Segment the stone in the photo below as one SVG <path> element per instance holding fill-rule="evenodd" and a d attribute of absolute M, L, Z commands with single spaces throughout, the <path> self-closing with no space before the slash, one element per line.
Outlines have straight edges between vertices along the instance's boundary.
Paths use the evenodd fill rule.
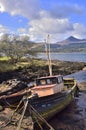
<path fill-rule="evenodd" d="M 4 110 L 3 109 L 3 108 L 0 104 L 0 111 Z"/>

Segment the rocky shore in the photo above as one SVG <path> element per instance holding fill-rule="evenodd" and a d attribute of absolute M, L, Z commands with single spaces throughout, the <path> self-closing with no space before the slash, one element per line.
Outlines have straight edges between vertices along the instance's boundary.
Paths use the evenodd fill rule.
<path fill-rule="evenodd" d="M 12 71 L 4 72 L 0 72 L 0 82 L 2 85 L 7 83 L 8 87 L 10 82 L 11 86 L 11 88 L 14 84 L 14 78 L 17 83 L 18 80 L 18 84 L 23 82 L 23 85 L 25 85 L 29 83 L 39 76 L 43 76 L 48 75 L 48 66 L 46 61 L 43 61 L 44 64 L 43 65 L 35 64 L 23 68 L 19 67 L 18 69 Z M 80 108 L 80 111 L 79 111 L 78 110 L 79 108 L 77 110 L 75 103 L 74 106 L 70 107 L 69 107 L 68 111 L 66 108 L 66 114 L 64 111 L 63 114 L 60 114 L 54 117 L 54 119 L 53 118 L 51 122 L 50 120 L 50 124 L 56 128 L 58 130 L 75 130 L 85 130 L 86 127 L 84 117 L 83 117 L 84 123 L 83 125 L 83 122 L 77 123 L 79 121 L 78 118 L 75 120 L 76 116 L 81 118 L 83 115 L 83 111 L 81 106 L 79 106 Z M 53 70 L 53 74 L 59 74 L 66 75 L 71 74 L 78 71 L 83 70 L 84 67 L 85 69 L 86 63 L 74 62 L 67 62 L 57 61 L 53 61 L 53 65 L 52 66 Z M 10 117 L 11 117 L 14 110 L 13 110 L 6 108 L 6 109 L 0 112 L 0 130 L 15 130 L 17 126 L 17 124 L 13 124 L 15 123 L 13 121 L 9 122 Z M 28 124 L 28 120 L 26 117 L 24 120 L 24 124 L 21 129 L 22 130 L 28 130 L 29 128 Z M 83 91 L 85 86 L 86 88 L 86 83 L 79 83 L 79 86 Z M 77 104 L 80 100 L 82 102 L 82 101 L 81 97 L 80 99 L 78 97 L 78 101 Z M 74 128 L 72 123 L 76 124 Z M 81 115 L 80 115 L 81 110 L 82 111 L 82 115 Z M 71 112 L 73 114 L 68 114 L 69 111 L 69 113 Z M 73 110 L 75 113 L 75 114 L 72 112 Z M 60 125 L 57 125 L 57 121 L 58 123 Z M 64 117 L 64 121 L 63 123 L 63 119 Z M 79 112 L 77 113 L 76 112 L 78 111 Z M 15 120 L 15 119 L 16 118 L 12 119 Z M 57 120 L 54 120 L 55 118 Z M 62 118 L 60 117 L 63 116 Z M 16 122 L 17 123 L 18 119 Z M 71 107 L 71 111 L 70 109 Z M 69 121 L 70 119 L 70 123 Z M 21 84 L 20 85 L 21 87 Z M 86 120 L 86 117 L 85 118 Z M 80 128 L 82 129 L 79 129 Z"/>
<path fill-rule="evenodd" d="M 82 91 L 86 91 L 86 82 L 82 82 L 78 83 L 79 90 Z"/>
<path fill-rule="evenodd" d="M 1 82 L 6 81 L 12 79 L 17 79 L 21 81 L 23 81 L 27 83 L 31 82 L 31 81 L 40 76 L 44 76 L 49 75 L 48 66 L 47 62 L 46 60 L 42 61 L 44 60 L 36 60 L 38 61 L 34 61 L 36 62 L 32 64 L 24 67 L 22 68 L 20 65 L 17 69 L 13 70 L 9 70 L 5 72 L 0 72 L 0 83 L 3 83 Z M 85 68 L 86 64 L 86 63 L 82 62 L 73 62 L 57 61 L 52 61 L 52 63 L 53 75 L 62 74 L 62 75 L 66 75 L 77 72 L 84 69 L 82 68 Z M 41 65 L 38 63 L 41 62 Z"/>

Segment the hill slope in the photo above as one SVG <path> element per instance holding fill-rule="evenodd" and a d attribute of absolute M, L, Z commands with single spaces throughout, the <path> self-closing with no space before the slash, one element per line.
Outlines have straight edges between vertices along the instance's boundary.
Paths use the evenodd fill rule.
<path fill-rule="evenodd" d="M 53 44 L 50 44 L 51 51 L 54 52 L 86 52 L 86 39 L 78 39 L 72 36 L 71 36 L 66 39 L 60 42 L 57 42 Z M 35 46 L 34 50 L 38 51 L 42 52 L 40 51 L 45 51 L 45 43 L 40 44 L 42 43 L 38 44 L 38 46 Z"/>
<path fill-rule="evenodd" d="M 60 42 L 55 42 L 60 45 L 65 45 L 69 44 L 73 43 L 71 44 L 78 43 L 86 43 L 86 39 L 79 39 L 72 36 L 71 36 L 66 39 Z"/>

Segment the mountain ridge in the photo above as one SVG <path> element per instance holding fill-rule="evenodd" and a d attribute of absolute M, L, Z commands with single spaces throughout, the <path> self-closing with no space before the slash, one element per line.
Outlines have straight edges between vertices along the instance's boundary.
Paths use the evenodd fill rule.
<path fill-rule="evenodd" d="M 79 39 L 72 36 L 71 36 L 66 39 L 62 41 L 54 43 L 50 43 L 50 48 L 51 52 L 86 52 L 86 39 Z M 41 52 L 45 51 L 45 43 L 43 43 L 41 44 L 40 42 L 39 46 L 36 47 L 36 45 L 34 49 L 40 51 L 40 52 L 43 51 Z"/>
<path fill-rule="evenodd" d="M 86 39 L 79 39 L 73 36 L 71 36 L 62 41 L 58 42 L 56 42 L 56 44 L 63 45 L 67 45 L 73 43 L 73 44 L 76 43 L 86 43 Z"/>

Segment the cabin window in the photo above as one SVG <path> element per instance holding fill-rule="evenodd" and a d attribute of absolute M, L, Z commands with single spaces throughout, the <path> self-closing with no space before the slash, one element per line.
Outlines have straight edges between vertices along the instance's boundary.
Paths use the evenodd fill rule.
<path fill-rule="evenodd" d="M 48 79 L 47 80 L 47 84 L 56 84 L 56 78 L 50 78 Z"/>
<path fill-rule="evenodd" d="M 47 84 L 46 83 L 46 81 L 44 80 L 40 80 L 40 84 L 43 85 Z"/>
<path fill-rule="evenodd" d="M 59 83 L 56 81 L 58 81 L 56 77 L 52 78 L 40 79 L 36 80 L 36 84 L 39 85 L 46 85 Z"/>
<path fill-rule="evenodd" d="M 57 83 L 56 78 L 52 78 L 51 81 L 52 79 L 52 84 L 56 84 Z"/>
<path fill-rule="evenodd" d="M 39 85 L 37 86 L 41 85 L 45 85 L 46 83 L 47 82 L 43 79 L 39 80 L 36 80 L 36 85 Z"/>
<path fill-rule="evenodd" d="M 61 77 L 62 76 L 58 77 L 58 83 L 62 83 L 63 82 L 63 78 Z"/>
<path fill-rule="evenodd" d="M 47 84 L 51 84 L 52 83 L 50 79 L 47 79 Z"/>

